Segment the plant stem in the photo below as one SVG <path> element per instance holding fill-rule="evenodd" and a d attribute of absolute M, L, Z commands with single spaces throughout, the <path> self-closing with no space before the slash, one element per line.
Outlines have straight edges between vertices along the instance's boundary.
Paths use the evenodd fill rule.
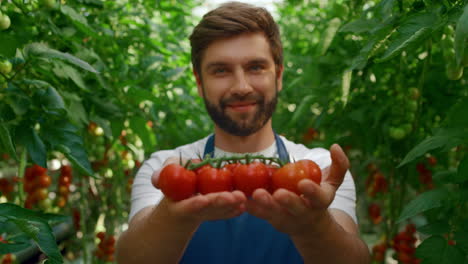
<path fill-rule="evenodd" d="M 80 186 L 79 191 L 82 202 L 81 202 L 79 207 L 80 215 L 80 223 L 82 235 L 81 241 L 83 250 L 82 249 L 83 255 L 83 263 L 85 264 L 89 263 L 88 246 L 88 234 L 86 217 L 87 213 L 86 210 L 89 209 L 88 200 L 84 198 L 88 196 L 85 195 L 88 188 L 87 182 L 88 183 L 83 175 L 80 175 L 79 180 Z"/>
<path fill-rule="evenodd" d="M 24 174 L 26 166 L 27 160 L 27 150 L 28 149 L 24 148 L 22 153 L 21 153 L 19 166 L 18 167 L 18 180 L 19 178 L 18 185 L 18 192 L 19 204 L 22 205 L 23 205 L 25 200 L 24 186 L 25 179 L 24 178 Z"/>
<path fill-rule="evenodd" d="M 262 155 L 254 156 L 252 156 L 248 154 L 244 155 L 246 156 L 236 157 L 228 157 L 212 158 L 208 158 L 199 163 L 186 165 L 186 166 L 189 170 L 193 170 L 209 164 L 215 164 L 214 167 L 218 167 L 224 162 L 232 163 L 233 162 L 246 161 L 246 163 L 248 163 L 256 159 L 260 160 L 265 163 L 267 161 L 273 162 L 281 166 L 283 166 L 283 162 L 278 158 L 270 157 L 266 157 Z"/>

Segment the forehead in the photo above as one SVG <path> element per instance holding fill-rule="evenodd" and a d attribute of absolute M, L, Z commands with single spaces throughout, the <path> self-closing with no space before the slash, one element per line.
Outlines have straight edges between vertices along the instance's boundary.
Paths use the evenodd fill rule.
<path fill-rule="evenodd" d="M 208 46 L 204 52 L 201 65 L 203 68 L 209 64 L 221 62 L 231 64 L 248 62 L 248 61 L 261 59 L 273 62 L 273 58 L 270 46 L 265 36 L 261 33 L 250 33 L 215 41 Z"/>

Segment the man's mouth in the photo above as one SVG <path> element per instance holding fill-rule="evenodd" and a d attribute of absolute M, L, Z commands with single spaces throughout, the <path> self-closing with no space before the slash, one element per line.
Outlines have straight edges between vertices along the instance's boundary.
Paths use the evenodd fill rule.
<path fill-rule="evenodd" d="M 248 102 L 234 102 L 227 104 L 227 107 L 237 112 L 243 112 L 248 111 L 254 107 L 257 103 L 255 101 L 252 101 Z"/>

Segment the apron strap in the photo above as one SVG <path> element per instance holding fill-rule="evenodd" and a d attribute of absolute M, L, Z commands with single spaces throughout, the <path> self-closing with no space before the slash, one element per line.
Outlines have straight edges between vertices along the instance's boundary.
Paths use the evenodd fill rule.
<path fill-rule="evenodd" d="M 285 163 L 289 163 L 290 161 L 289 156 L 283 141 L 277 133 L 274 133 L 277 148 L 277 152 L 280 160 Z M 215 141 L 215 135 L 213 134 L 211 135 L 210 135 L 205 145 L 204 154 L 203 153 L 203 158 L 210 158 L 214 157 Z"/>

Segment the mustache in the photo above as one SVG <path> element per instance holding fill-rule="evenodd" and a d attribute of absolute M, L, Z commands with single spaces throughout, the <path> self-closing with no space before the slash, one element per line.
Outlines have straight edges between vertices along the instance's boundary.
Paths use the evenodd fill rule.
<path fill-rule="evenodd" d="M 261 103 L 264 101 L 264 97 L 258 94 L 249 94 L 247 95 L 234 95 L 227 98 L 223 98 L 220 102 L 220 105 L 223 107 L 233 103 L 252 102 Z"/>

